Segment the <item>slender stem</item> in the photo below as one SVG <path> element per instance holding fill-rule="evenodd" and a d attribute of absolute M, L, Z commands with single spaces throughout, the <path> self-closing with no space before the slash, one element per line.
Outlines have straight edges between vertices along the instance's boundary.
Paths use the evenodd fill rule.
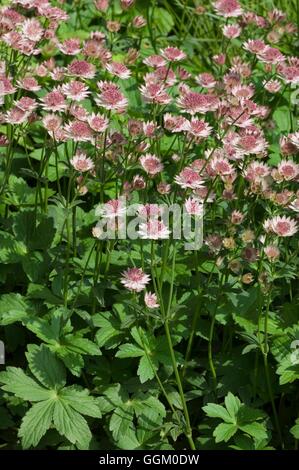
<path fill-rule="evenodd" d="M 269 347 L 268 344 L 268 325 L 269 309 L 271 301 L 271 290 L 270 290 L 267 297 L 266 309 L 265 313 L 264 324 L 264 342 L 262 351 L 263 355 L 265 371 L 265 374 L 268 392 L 272 407 L 275 424 L 279 439 L 281 447 L 284 447 L 280 425 L 275 403 L 271 380 L 269 371 L 268 356 Z"/>

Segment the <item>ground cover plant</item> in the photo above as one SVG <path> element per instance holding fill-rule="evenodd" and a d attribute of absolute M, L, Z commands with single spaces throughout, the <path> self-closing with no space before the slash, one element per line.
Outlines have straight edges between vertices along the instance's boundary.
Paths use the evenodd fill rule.
<path fill-rule="evenodd" d="M 185 0 L 86 0 L 82 1 L 4 0 L 0 12 L 0 353 L 0 449 L 249 449 L 296 449 L 299 437 L 298 398 L 299 361 L 298 274 L 299 137 L 298 124 L 299 82 L 298 33 L 299 1 L 254 1 L 220 0 L 213 2 Z"/>

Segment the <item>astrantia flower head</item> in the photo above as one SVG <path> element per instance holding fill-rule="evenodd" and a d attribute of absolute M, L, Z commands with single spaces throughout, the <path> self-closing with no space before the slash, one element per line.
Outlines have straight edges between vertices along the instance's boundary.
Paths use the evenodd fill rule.
<path fill-rule="evenodd" d="M 202 202 L 199 199 L 190 197 L 185 201 L 184 206 L 188 214 L 192 215 L 201 216 L 203 215 L 203 206 Z"/>
<path fill-rule="evenodd" d="M 151 176 L 154 176 L 159 173 L 163 170 L 163 165 L 160 160 L 159 158 L 154 155 L 150 154 L 145 154 L 147 155 L 141 156 L 139 160 L 142 167 L 146 172 L 148 174 Z"/>
<path fill-rule="evenodd" d="M 180 174 L 175 176 L 175 182 L 180 186 L 185 189 L 189 188 L 194 190 L 195 189 L 203 187 L 203 180 L 202 178 L 197 171 L 194 170 L 190 167 L 186 167 L 179 173 Z"/>
<path fill-rule="evenodd" d="M 82 82 L 78 81 L 72 81 L 70 82 L 62 85 L 62 90 L 66 97 L 71 100 L 79 102 L 84 100 L 89 94 L 90 93 L 88 89 Z"/>
<path fill-rule="evenodd" d="M 31 77 L 27 76 L 29 77 L 25 77 L 22 79 L 17 81 L 17 84 L 19 88 L 29 91 L 35 92 L 40 90 L 41 88 L 37 81 L 34 77 Z"/>
<path fill-rule="evenodd" d="M 214 88 L 217 82 L 213 75 L 207 72 L 199 74 L 196 78 L 195 76 L 195 80 L 201 87 L 209 89 Z"/>
<path fill-rule="evenodd" d="M 153 55 L 146 57 L 143 61 L 143 63 L 151 67 L 155 67 L 154 68 L 165 66 L 167 62 L 166 61 L 162 56 L 158 55 Z"/>
<path fill-rule="evenodd" d="M 142 239 L 149 239 L 153 240 L 164 239 L 168 239 L 170 234 L 171 233 L 166 225 L 165 225 L 163 221 L 157 220 L 156 218 L 152 218 L 154 219 L 151 219 L 146 222 L 140 224 L 139 227 L 138 233 Z"/>
<path fill-rule="evenodd" d="M 52 113 L 53 114 L 48 114 L 43 117 L 42 121 L 45 128 L 49 133 L 51 135 L 61 127 L 62 121 L 61 117 L 57 115 Z"/>
<path fill-rule="evenodd" d="M 272 93 L 276 93 L 279 92 L 281 88 L 281 84 L 279 80 L 274 79 L 272 80 L 266 81 L 265 79 L 263 82 L 264 87 L 268 92 Z"/>
<path fill-rule="evenodd" d="M 97 84 L 100 90 L 100 94 L 98 94 L 95 100 L 98 106 L 103 107 L 108 110 L 114 110 L 119 112 L 123 112 L 127 107 L 128 101 L 125 97 L 121 92 L 119 86 L 112 82 L 102 81 Z"/>
<path fill-rule="evenodd" d="M 285 216 L 276 216 L 272 218 L 265 220 L 263 226 L 266 232 L 274 233 L 275 234 L 282 237 L 288 237 L 293 235 L 298 231 L 298 227 L 296 221 L 293 219 L 289 217 Z"/>
<path fill-rule="evenodd" d="M 217 109 L 219 102 L 218 98 L 213 95 L 203 94 L 196 92 L 188 91 L 182 94 L 177 100 L 177 105 L 181 108 L 186 112 L 192 115 L 199 113 L 205 113 L 209 111 L 213 111 Z"/>
<path fill-rule="evenodd" d="M 290 181 L 296 179 L 299 174 L 299 165 L 294 162 L 295 161 L 289 160 L 282 160 L 279 164 L 277 168 L 277 170 L 281 178 L 285 181 Z"/>
<path fill-rule="evenodd" d="M 150 276 L 144 273 L 141 268 L 139 268 L 133 267 L 135 268 L 130 268 L 123 272 L 122 277 L 120 282 L 129 290 L 135 292 L 140 292 L 145 289 L 145 287 L 150 281 Z"/>
<path fill-rule="evenodd" d="M 66 55 L 74 56 L 80 53 L 81 50 L 80 41 L 78 38 L 69 38 L 71 39 L 66 39 L 63 43 L 59 44 L 58 45 L 59 50 Z"/>
<path fill-rule="evenodd" d="M 252 53 L 256 54 L 261 53 L 265 50 L 267 46 L 265 42 L 263 40 L 259 39 L 253 40 L 255 39 L 251 39 L 249 40 L 243 44 L 244 49 Z"/>
<path fill-rule="evenodd" d="M 87 121 L 91 129 L 95 131 L 96 132 L 103 132 L 108 128 L 109 122 L 107 118 L 104 115 L 92 113 L 88 118 Z"/>
<path fill-rule="evenodd" d="M 269 261 L 272 262 L 276 261 L 279 257 L 280 256 L 280 252 L 279 248 L 275 245 L 269 245 L 265 247 L 264 248 L 264 252 Z"/>
<path fill-rule="evenodd" d="M 76 76 L 82 78 L 90 79 L 94 78 L 96 70 L 94 65 L 86 61 L 78 60 L 74 60 L 68 67 L 68 73 L 71 75 Z"/>
<path fill-rule="evenodd" d="M 257 53 L 257 57 L 263 62 L 270 64 L 277 64 L 281 62 L 284 62 L 285 58 L 285 57 L 278 49 L 268 46 L 266 46 L 261 52 Z"/>
<path fill-rule="evenodd" d="M 99 205 L 96 211 L 96 215 L 99 215 L 105 218 L 111 219 L 120 217 L 124 215 L 126 211 L 126 209 L 125 198 L 121 197 L 123 198 L 113 199 L 112 199 L 108 201 L 104 204 L 103 205 Z"/>
<path fill-rule="evenodd" d="M 163 83 L 145 83 L 147 84 L 141 86 L 140 89 L 141 93 L 144 98 L 146 102 L 152 103 L 163 104 L 167 104 L 171 102 L 171 98 L 167 93 L 165 87 Z"/>
<path fill-rule="evenodd" d="M 159 306 L 159 305 L 156 294 L 155 293 L 147 292 L 146 292 L 144 296 L 144 301 L 146 306 L 150 309 L 158 308 Z"/>
<path fill-rule="evenodd" d="M 180 61 L 186 58 L 186 54 L 183 51 L 176 47 L 172 47 L 170 46 L 160 50 L 161 54 L 166 60 L 171 62 Z"/>
<path fill-rule="evenodd" d="M 213 5 L 217 13 L 222 16 L 226 18 L 232 17 L 236 17 L 240 16 L 243 12 L 241 7 L 238 1 L 236 0 L 219 0 L 215 2 L 214 1 Z"/>
<path fill-rule="evenodd" d="M 38 20 L 34 18 L 30 18 L 32 19 L 26 19 L 22 24 L 22 33 L 24 37 L 32 41 L 36 42 L 40 40 L 43 34 L 43 29 L 40 24 Z"/>
<path fill-rule="evenodd" d="M 76 142 L 83 142 L 92 141 L 94 136 L 93 132 L 88 123 L 81 121 L 77 120 L 73 120 L 75 121 L 72 121 L 64 127 L 65 130 L 70 139 L 72 139 Z"/>
<path fill-rule="evenodd" d="M 211 133 L 212 131 L 212 127 L 208 125 L 205 121 L 193 118 L 189 123 L 188 133 L 193 136 L 197 138 L 204 138 L 208 137 Z"/>
<path fill-rule="evenodd" d="M 47 111 L 54 112 L 64 111 L 66 109 L 67 105 L 64 95 L 61 88 L 54 88 L 53 90 L 40 99 L 42 108 Z"/>
<path fill-rule="evenodd" d="M 116 62 L 111 62 L 106 64 L 106 69 L 113 75 L 118 77 L 122 79 L 127 79 L 130 77 L 131 73 L 131 71 L 123 64 Z"/>
<path fill-rule="evenodd" d="M 70 161 L 70 162 L 74 169 L 80 172 L 85 172 L 93 170 L 94 166 L 93 162 L 86 154 L 82 152 L 83 153 L 77 153 Z"/>
<path fill-rule="evenodd" d="M 223 35 L 228 38 L 231 39 L 233 39 L 239 37 L 242 31 L 242 30 L 238 24 L 231 24 L 229 25 L 225 25 L 223 28 Z"/>

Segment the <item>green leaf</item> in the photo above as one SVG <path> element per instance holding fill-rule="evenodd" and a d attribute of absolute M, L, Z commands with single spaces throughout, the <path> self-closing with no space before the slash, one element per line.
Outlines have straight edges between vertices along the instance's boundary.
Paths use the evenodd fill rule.
<path fill-rule="evenodd" d="M 96 340 L 99 347 L 105 346 L 107 348 L 111 347 L 115 347 L 119 344 L 119 340 L 121 336 L 122 332 L 119 328 L 120 324 L 110 312 L 102 312 L 92 317 L 92 320 L 95 327 L 100 327 L 96 334 Z"/>
<path fill-rule="evenodd" d="M 46 387 L 50 389 L 59 389 L 63 387 L 66 383 L 66 373 L 65 368 L 61 361 L 56 358 L 54 353 L 49 350 L 49 348 L 44 345 L 39 346 L 35 345 L 28 345 L 28 352 L 26 355 L 29 365 L 31 371 L 39 381 Z"/>
<path fill-rule="evenodd" d="M 152 363 L 149 358 L 148 358 L 145 354 L 140 360 L 138 368 L 137 373 L 140 379 L 141 383 L 143 383 L 154 378 L 155 374 L 154 369 L 157 369 L 157 366 Z"/>
<path fill-rule="evenodd" d="M 127 343 L 120 346 L 118 351 L 115 356 L 120 358 L 135 357 L 139 357 L 144 355 L 144 350 L 132 344 L 128 343 Z"/>
<path fill-rule="evenodd" d="M 22 440 L 22 446 L 25 450 L 31 446 L 35 447 L 39 442 L 51 425 L 55 403 L 54 399 L 50 399 L 33 405 L 23 418 L 21 426 L 18 433 Z"/>
<path fill-rule="evenodd" d="M 69 351 L 74 352 L 79 354 L 100 355 L 101 355 L 101 352 L 98 346 L 94 343 L 88 339 L 80 336 L 72 335 L 66 335 L 61 342 L 61 345 L 69 350 Z"/>
<path fill-rule="evenodd" d="M 213 403 L 208 403 L 207 405 L 203 407 L 203 409 L 207 415 L 208 416 L 212 418 L 219 418 L 226 422 L 227 423 L 234 423 L 234 420 L 228 412 L 223 406 Z"/>
<path fill-rule="evenodd" d="M 298 420 L 297 418 L 296 423 L 290 430 L 291 434 L 296 438 L 294 439 L 299 439 L 299 418 Z"/>
<path fill-rule="evenodd" d="M 117 440 L 123 436 L 125 436 L 133 421 L 134 414 L 134 410 L 132 405 L 128 401 L 128 403 L 116 409 L 112 415 L 110 421 L 109 425 L 109 429 L 112 433 L 114 439 Z"/>
<path fill-rule="evenodd" d="M 7 367 L 6 371 L 0 373 L 0 383 L 3 383 L 2 389 L 9 392 L 14 393 L 18 397 L 32 402 L 46 400 L 50 398 L 52 393 L 51 391 L 44 388 L 38 384 L 31 378 L 24 373 L 22 369 L 14 367 Z"/>
<path fill-rule="evenodd" d="M 84 415 L 96 418 L 101 418 L 101 411 L 97 399 L 89 395 L 88 390 L 81 389 L 77 386 L 72 386 L 64 388 L 59 394 L 59 397 L 76 411 Z"/>
<path fill-rule="evenodd" d="M 57 400 L 55 404 L 54 413 L 53 418 L 55 427 L 60 434 L 68 439 L 71 443 L 75 444 L 79 444 L 83 449 L 88 449 L 92 436 L 86 420 L 66 402 L 61 400 Z"/>
<path fill-rule="evenodd" d="M 234 424 L 220 423 L 215 429 L 213 433 L 213 435 L 215 438 L 216 443 L 223 441 L 227 442 L 237 431 L 238 427 Z"/>
<path fill-rule="evenodd" d="M 264 425 L 261 423 L 255 422 L 244 425 L 239 425 L 239 428 L 244 432 L 250 435 L 256 439 L 256 440 L 260 440 L 268 438 L 267 437 L 267 432 Z"/>
<path fill-rule="evenodd" d="M 18 321 L 21 321 L 28 316 L 30 312 L 30 308 L 26 301 L 25 297 L 17 293 L 12 293 L 8 294 L 1 295 L 0 306 L 0 325 L 8 325 Z"/>
<path fill-rule="evenodd" d="M 238 397 L 234 396 L 230 391 L 225 398 L 225 405 L 229 414 L 233 419 L 234 421 L 232 422 L 236 422 L 236 416 L 241 405 L 241 403 Z"/>
<path fill-rule="evenodd" d="M 21 261 L 23 257 L 27 254 L 27 249 L 23 242 L 18 241 L 10 234 L 6 232 L 0 232 L 0 263 L 6 264 L 17 263 Z"/>
<path fill-rule="evenodd" d="M 278 108 L 274 111 L 273 116 L 273 118 L 281 132 L 290 132 L 291 130 L 291 122 L 290 117 L 289 108 L 285 106 Z"/>

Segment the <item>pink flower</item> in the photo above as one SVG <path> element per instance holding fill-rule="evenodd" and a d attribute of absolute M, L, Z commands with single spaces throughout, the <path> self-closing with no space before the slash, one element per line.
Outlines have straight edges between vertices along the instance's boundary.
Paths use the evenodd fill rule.
<path fill-rule="evenodd" d="M 114 110 L 119 112 L 123 112 L 127 107 L 128 101 L 121 92 L 119 87 L 115 83 L 104 81 L 102 81 L 97 84 L 101 92 L 95 100 L 97 105 L 103 107 L 108 110 Z"/>
<path fill-rule="evenodd" d="M 239 211 L 238 210 L 234 210 L 231 215 L 231 223 L 235 225 L 238 225 L 242 223 L 244 219 L 244 214 L 243 214 Z"/>
<path fill-rule="evenodd" d="M 21 124 L 27 121 L 28 118 L 30 114 L 30 112 L 22 110 L 22 109 L 16 106 L 15 106 L 8 111 L 5 116 L 5 121 L 10 124 Z"/>
<path fill-rule="evenodd" d="M 195 77 L 195 81 L 201 86 L 204 88 L 210 89 L 214 88 L 217 82 L 213 75 L 209 73 L 202 73 Z"/>
<path fill-rule="evenodd" d="M 95 66 L 92 64 L 86 61 L 78 60 L 74 60 L 68 67 L 68 71 L 70 75 L 79 76 L 77 77 L 83 78 L 90 79 L 94 78 L 96 71 Z"/>
<path fill-rule="evenodd" d="M 186 167 L 178 174 L 180 175 L 176 175 L 174 179 L 176 183 L 180 186 L 185 189 L 189 188 L 194 190 L 195 189 L 203 187 L 203 182 L 202 178 L 198 173 L 198 172 L 194 170 L 190 167 Z"/>
<path fill-rule="evenodd" d="M 280 252 L 279 248 L 275 245 L 269 245 L 264 248 L 264 250 L 265 254 L 270 262 L 276 261 L 279 257 L 280 256 Z"/>
<path fill-rule="evenodd" d="M 164 128 L 173 133 L 177 132 L 188 131 L 190 130 L 190 123 L 185 117 L 181 116 L 176 116 L 169 113 L 164 114 Z"/>
<path fill-rule="evenodd" d="M 133 178 L 133 189 L 140 190 L 144 189 L 146 187 L 146 183 L 144 178 L 143 177 L 139 175 L 135 175 Z"/>
<path fill-rule="evenodd" d="M 284 237 L 288 237 L 293 235 L 298 231 L 298 227 L 296 221 L 293 219 L 289 217 L 285 216 L 276 216 L 271 219 L 266 219 L 263 225 L 264 228 L 266 232 L 271 232 L 279 236 Z"/>
<path fill-rule="evenodd" d="M 40 90 L 41 88 L 37 81 L 34 77 L 25 77 L 21 80 L 17 81 L 17 84 L 19 88 L 29 91 L 35 92 Z"/>
<path fill-rule="evenodd" d="M 143 123 L 143 131 L 145 136 L 148 137 L 152 137 L 154 136 L 156 132 L 158 127 L 157 124 L 152 121 L 148 121 Z"/>
<path fill-rule="evenodd" d="M 62 44 L 58 44 L 58 47 L 60 51 L 66 55 L 69 55 L 74 56 L 79 54 L 81 50 L 80 43 L 80 39 L 74 38 L 69 38 L 71 39 L 66 39 Z"/>
<path fill-rule="evenodd" d="M 144 296 L 144 301 L 146 306 L 151 309 L 158 308 L 159 306 L 159 305 L 156 294 L 155 293 L 147 292 L 146 292 Z"/>
<path fill-rule="evenodd" d="M 280 91 L 281 87 L 281 83 L 277 80 L 270 80 L 268 81 L 264 80 L 263 83 L 264 87 L 268 92 L 272 93 L 276 93 Z"/>
<path fill-rule="evenodd" d="M 95 0 L 94 3 L 97 10 L 104 12 L 108 9 L 109 5 L 109 0 Z"/>
<path fill-rule="evenodd" d="M 25 96 L 19 100 L 14 102 L 15 106 L 16 106 L 22 110 L 30 113 L 34 111 L 35 110 L 37 106 L 37 102 L 35 99 Z"/>
<path fill-rule="evenodd" d="M 26 19 L 22 24 L 22 33 L 24 37 L 32 41 L 37 42 L 42 38 L 43 33 L 43 29 L 40 24 L 38 20 L 34 18 L 30 18 L 32 19 Z"/>
<path fill-rule="evenodd" d="M 171 232 L 168 229 L 164 222 L 153 218 L 144 223 L 140 223 L 138 233 L 142 239 L 150 239 L 154 240 L 163 239 L 168 239 Z"/>
<path fill-rule="evenodd" d="M 245 134 L 240 136 L 239 137 L 234 145 L 238 153 L 242 155 L 259 154 L 263 154 L 267 148 L 268 144 L 264 137 L 260 135 L 249 134 Z"/>
<path fill-rule="evenodd" d="M 128 9 L 134 4 L 135 0 L 120 0 L 120 4 L 122 9 L 126 10 Z"/>
<path fill-rule="evenodd" d="M 42 121 L 45 128 L 50 134 L 51 135 L 60 128 L 62 124 L 62 120 L 58 115 L 54 114 L 48 114 L 43 117 Z"/>
<path fill-rule="evenodd" d="M 105 203 L 103 206 L 101 204 L 97 209 L 96 214 L 108 219 L 110 218 L 112 219 L 120 217 L 124 215 L 126 211 L 126 207 L 124 199 L 120 198 L 118 199 L 112 199 Z"/>
<path fill-rule="evenodd" d="M 135 292 L 139 292 L 145 289 L 145 287 L 150 281 L 150 276 L 144 273 L 141 268 L 139 268 L 133 267 L 135 268 L 130 268 L 123 272 L 121 281 L 120 281 L 125 287 L 131 291 Z"/>
<path fill-rule="evenodd" d="M 268 165 L 262 162 L 256 161 L 254 161 L 249 164 L 244 172 L 244 175 L 247 180 L 255 182 L 258 182 L 270 175 L 270 169 Z"/>
<path fill-rule="evenodd" d="M 160 67 L 165 66 L 167 62 L 166 61 L 162 56 L 158 55 L 153 55 L 149 56 L 143 60 L 143 63 L 151 67 L 157 68 Z"/>
<path fill-rule="evenodd" d="M 240 16 L 243 12 L 242 8 L 237 0 L 219 0 L 213 3 L 214 8 L 218 14 L 226 18 L 232 17 L 236 17 Z"/>
<path fill-rule="evenodd" d="M 122 79 L 128 79 L 131 75 L 131 71 L 123 64 L 116 62 L 109 62 L 111 63 L 107 63 L 106 68 L 111 74 L 118 77 Z"/>
<path fill-rule="evenodd" d="M 163 168 L 163 164 L 161 162 L 159 158 L 154 155 L 150 154 L 145 154 L 147 155 L 141 156 L 139 160 L 141 165 L 148 175 L 149 174 L 150 176 L 154 176 L 159 173 L 162 172 Z"/>
<path fill-rule="evenodd" d="M 167 104 L 171 102 L 171 98 L 167 93 L 163 84 L 155 83 L 145 83 L 147 84 L 141 86 L 140 89 L 141 93 L 144 98 L 146 102 L 152 103 L 163 104 Z"/>
<path fill-rule="evenodd" d="M 205 121 L 193 118 L 190 122 L 189 125 L 188 133 L 193 136 L 197 138 L 204 138 L 208 137 L 211 133 L 212 131 L 212 127 L 208 125 Z"/>
<path fill-rule="evenodd" d="M 65 98 L 61 90 L 61 88 L 54 88 L 52 91 L 47 94 L 42 98 L 39 100 L 43 103 L 41 105 L 44 110 L 54 112 L 58 111 L 63 111 L 65 110 L 67 105 L 65 99 Z"/>
<path fill-rule="evenodd" d="M 84 100 L 89 94 L 88 88 L 81 82 L 79 81 L 72 81 L 70 82 L 62 85 L 62 90 L 66 97 L 71 100 L 79 102 Z"/>
<path fill-rule="evenodd" d="M 265 50 L 267 46 L 263 40 L 258 39 L 256 40 L 251 40 L 253 39 L 249 40 L 243 44 L 244 49 L 252 53 L 256 54 L 261 53 Z"/>
<path fill-rule="evenodd" d="M 183 51 L 176 47 L 172 47 L 170 46 L 160 50 L 161 54 L 166 60 L 171 62 L 180 61 L 186 58 L 186 54 Z"/>
<path fill-rule="evenodd" d="M 81 121 L 77 120 L 75 120 L 66 125 L 65 126 L 65 132 L 67 133 L 68 137 L 72 139 L 76 142 L 92 141 L 93 139 L 93 134 L 92 130 L 88 124 L 88 123 Z"/>
<path fill-rule="evenodd" d="M 271 46 L 266 46 L 262 51 L 257 54 L 257 57 L 263 62 L 270 64 L 277 64 L 284 61 L 285 57 L 278 49 L 270 47 Z"/>
<path fill-rule="evenodd" d="M 90 127 L 96 132 L 103 132 L 108 128 L 109 122 L 107 118 L 104 115 L 92 113 L 88 118 L 87 121 Z"/>
<path fill-rule="evenodd" d="M 223 28 L 223 32 L 224 36 L 230 39 L 233 39 L 239 37 L 242 31 L 242 30 L 238 24 L 231 24 L 229 25 L 225 25 Z"/>
<path fill-rule="evenodd" d="M 288 181 L 296 179 L 299 174 L 299 165 L 294 162 L 291 160 L 282 160 L 279 164 L 277 170 L 279 174 L 283 180 Z"/>
<path fill-rule="evenodd" d="M 209 95 L 203 94 L 196 92 L 188 91 L 182 94 L 177 100 L 178 106 L 182 108 L 186 112 L 192 115 L 199 113 L 205 113 L 209 111 L 213 111 L 217 109 L 219 102 L 217 97 L 213 95 Z"/>
<path fill-rule="evenodd" d="M 147 23 L 144 17 L 140 15 L 136 16 L 135 16 L 132 21 L 132 26 L 137 29 L 144 27 Z"/>
<path fill-rule="evenodd" d="M 192 215 L 201 216 L 203 215 L 203 206 L 202 202 L 195 198 L 190 198 L 190 197 L 185 201 L 184 205 L 186 210 L 188 214 Z"/>
<path fill-rule="evenodd" d="M 4 76 L 0 76 L 0 96 L 4 96 L 6 95 L 13 94 L 16 90 L 16 89 L 12 84 L 10 78 L 8 78 Z"/>
<path fill-rule="evenodd" d="M 85 153 L 77 153 L 70 161 L 70 162 L 74 169 L 80 172 L 86 172 L 94 169 L 94 164 L 92 160 L 88 157 L 87 157 Z"/>

